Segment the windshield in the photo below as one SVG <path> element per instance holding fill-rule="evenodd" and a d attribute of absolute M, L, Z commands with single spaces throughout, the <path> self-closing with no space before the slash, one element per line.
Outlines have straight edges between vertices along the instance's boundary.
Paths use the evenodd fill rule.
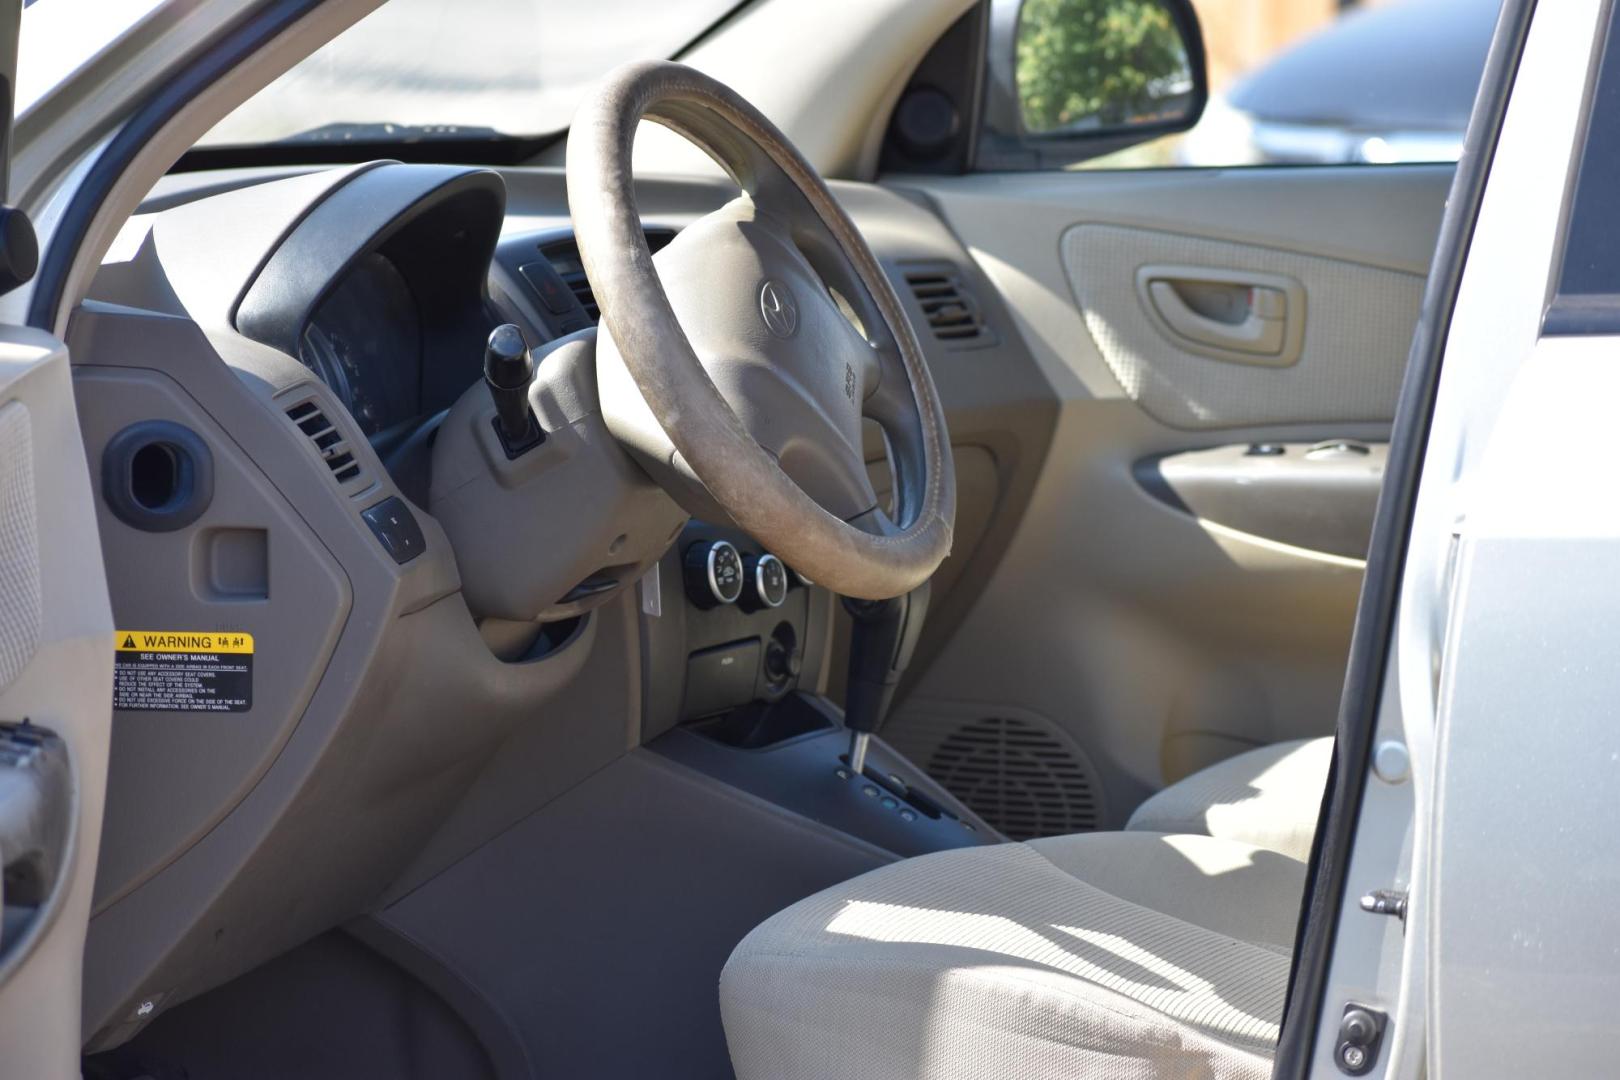
<path fill-rule="evenodd" d="M 160 6 L 162 0 L 25 0 L 21 19 L 17 63 L 15 113 L 21 118 L 41 99 L 102 50 Z"/>
<path fill-rule="evenodd" d="M 582 95 L 604 74 L 625 61 L 672 57 L 738 5 L 735 0 L 390 0 L 243 104 L 198 142 L 201 146 L 248 145 L 279 141 L 376 141 L 509 135 L 529 138 L 566 129 Z"/>

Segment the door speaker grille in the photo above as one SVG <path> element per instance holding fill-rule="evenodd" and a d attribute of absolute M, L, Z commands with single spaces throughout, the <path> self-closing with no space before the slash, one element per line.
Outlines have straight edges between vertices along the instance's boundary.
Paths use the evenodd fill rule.
<path fill-rule="evenodd" d="M 1017 718 L 983 718 L 961 724 L 940 743 L 931 756 L 926 771 L 962 802 L 1009 838 L 1017 840 L 1095 830 L 1098 826 L 1099 808 L 1091 774 L 1083 760 L 1046 728 Z"/>

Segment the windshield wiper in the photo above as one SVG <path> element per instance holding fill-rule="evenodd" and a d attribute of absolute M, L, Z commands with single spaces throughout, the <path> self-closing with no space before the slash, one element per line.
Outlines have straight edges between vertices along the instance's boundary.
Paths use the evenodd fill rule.
<path fill-rule="evenodd" d="M 339 122 L 326 124 L 276 140 L 277 144 L 342 143 L 411 143 L 444 140 L 499 140 L 513 137 L 492 127 L 452 124 L 434 124 L 414 125 L 384 122 Z"/>

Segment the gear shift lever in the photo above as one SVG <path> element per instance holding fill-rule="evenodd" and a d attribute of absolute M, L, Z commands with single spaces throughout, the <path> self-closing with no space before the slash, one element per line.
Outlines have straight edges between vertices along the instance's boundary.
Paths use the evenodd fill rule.
<path fill-rule="evenodd" d="M 871 736 L 881 728 L 900 678 L 911 659 L 927 611 L 930 586 L 926 583 L 909 593 L 883 602 L 844 598 L 844 606 L 853 619 L 844 723 L 851 733 L 849 765 L 856 777 L 862 775 Z"/>
<path fill-rule="evenodd" d="M 484 378 L 497 410 L 496 427 L 509 457 L 514 457 L 539 441 L 537 426 L 531 416 L 528 393 L 535 369 L 521 331 L 516 325 L 508 323 L 496 327 L 487 340 L 484 359 Z"/>

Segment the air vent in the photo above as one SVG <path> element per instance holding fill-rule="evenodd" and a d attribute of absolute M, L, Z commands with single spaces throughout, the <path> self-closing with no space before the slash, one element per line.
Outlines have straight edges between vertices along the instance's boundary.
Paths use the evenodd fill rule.
<path fill-rule="evenodd" d="M 929 328 L 935 338 L 950 345 L 958 347 L 987 344 L 992 340 L 983 319 L 977 302 L 952 269 L 930 269 L 907 270 L 904 277 L 913 295 L 922 309 Z"/>
<path fill-rule="evenodd" d="M 929 760 L 926 771 L 987 822 L 1015 841 L 1097 829 L 1099 809 L 1089 766 L 1048 727 L 1020 719 L 984 718 L 961 723 L 937 746 Z"/>
<path fill-rule="evenodd" d="M 582 263 L 577 244 L 573 238 L 541 245 L 540 251 L 575 297 L 593 323 L 600 320 L 600 310 Z M 648 229 L 645 233 L 650 251 L 655 254 L 674 239 L 675 233 L 673 229 Z"/>
<path fill-rule="evenodd" d="M 350 488 L 363 479 L 363 471 L 341 432 L 329 420 L 315 400 L 307 400 L 287 408 L 286 414 L 315 447 L 319 455 L 341 487 Z"/>
<path fill-rule="evenodd" d="M 593 323 L 599 320 L 600 312 L 581 260 L 577 246 L 571 239 L 542 247 L 541 252 L 581 305 Z"/>

